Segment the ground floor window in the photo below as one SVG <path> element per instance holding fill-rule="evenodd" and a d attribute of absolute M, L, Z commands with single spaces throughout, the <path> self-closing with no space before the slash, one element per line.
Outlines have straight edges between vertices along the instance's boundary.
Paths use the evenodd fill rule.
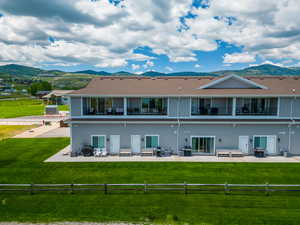
<path fill-rule="evenodd" d="M 100 148 L 105 148 L 106 144 L 105 146 L 105 139 L 106 139 L 105 135 L 93 135 L 91 139 L 91 144 L 93 148 L 97 148 L 102 149 Z"/>
<path fill-rule="evenodd" d="M 145 135 L 145 147 L 148 148 L 157 148 L 159 145 L 159 136 L 157 135 Z"/>
<path fill-rule="evenodd" d="M 215 138 L 213 137 L 193 137 L 191 138 L 192 142 L 192 149 L 194 152 L 205 153 L 212 153 L 214 152 Z"/>
<path fill-rule="evenodd" d="M 262 149 L 266 150 L 267 148 L 267 136 L 255 136 L 254 139 L 254 149 Z"/>

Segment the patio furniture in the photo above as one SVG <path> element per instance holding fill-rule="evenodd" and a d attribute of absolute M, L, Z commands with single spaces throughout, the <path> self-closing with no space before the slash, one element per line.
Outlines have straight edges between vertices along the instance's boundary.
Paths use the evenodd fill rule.
<path fill-rule="evenodd" d="M 254 148 L 254 156 L 258 158 L 262 158 L 265 157 L 265 150 L 260 148 L 256 148 L 255 150 Z"/>
<path fill-rule="evenodd" d="M 217 157 L 243 157 L 244 155 L 242 151 L 238 150 L 229 150 L 223 149 L 225 150 L 217 150 Z"/>
<path fill-rule="evenodd" d="M 81 150 L 82 155 L 86 157 L 93 156 L 94 154 L 94 150 L 92 146 L 88 145 L 84 145 Z"/>
<path fill-rule="evenodd" d="M 141 156 L 153 156 L 155 151 L 155 149 L 153 148 L 148 148 L 146 149 L 142 149 L 141 152 Z"/>
<path fill-rule="evenodd" d="M 104 157 L 108 155 L 106 148 L 97 148 L 95 149 L 94 150 L 94 156 L 97 157 Z"/>
<path fill-rule="evenodd" d="M 121 148 L 119 151 L 119 156 L 131 156 L 132 155 L 132 151 L 131 148 Z"/>
<path fill-rule="evenodd" d="M 190 148 L 184 148 L 182 149 L 183 155 L 182 156 L 188 157 L 192 156 L 192 149 Z"/>

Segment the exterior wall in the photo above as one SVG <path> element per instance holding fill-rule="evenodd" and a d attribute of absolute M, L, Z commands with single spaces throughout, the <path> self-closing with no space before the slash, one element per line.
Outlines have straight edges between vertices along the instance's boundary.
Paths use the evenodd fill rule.
<path fill-rule="evenodd" d="M 81 97 L 72 97 L 70 98 L 71 108 L 70 106 L 71 111 L 71 115 L 72 117 L 75 116 L 81 116 Z"/>
<path fill-rule="evenodd" d="M 177 117 L 178 115 L 181 117 L 189 117 L 190 115 L 191 109 L 190 102 L 190 98 L 188 97 L 183 97 L 179 98 L 174 97 L 170 98 L 169 99 L 169 117 Z M 177 113 L 178 103 L 178 98 L 180 102 L 179 105 L 179 114 Z"/>
<path fill-rule="evenodd" d="M 300 98 L 296 98 L 286 97 L 281 97 L 280 99 L 279 116 L 282 117 L 290 117 L 291 115 L 291 102 L 292 104 L 293 111 L 292 116 L 295 117 L 300 117 Z"/>
<path fill-rule="evenodd" d="M 278 155 L 281 149 L 288 149 L 289 143 L 289 130 L 288 125 L 219 125 L 186 125 L 182 124 L 179 129 L 179 149 L 188 144 L 189 146 L 191 141 L 190 136 L 215 136 L 215 142 L 216 150 L 221 149 L 238 149 L 238 142 L 239 136 L 248 136 L 252 140 L 254 135 L 277 135 L 277 141 L 276 145 Z M 141 137 L 151 134 L 156 135 L 160 135 L 159 140 L 159 145 L 162 147 L 170 147 L 175 152 L 177 152 L 177 133 L 178 125 L 156 124 L 80 124 L 72 124 L 72 146 L 73 152 L 79 152 L 83 144 L 91 144 L 91 135 L 106 135 L 107 139 L 111 135 L 120 135 L 120 142 L 121 148 L 130 148 L 131 142 L 130 135 L 141 135 Z M 291 143 L 291 153 L 300 155 L 300 130 L 299 126 L 295 126 L 292 128 Z M 253 142 L 249 144 L 250 146 L 250 150 L 251 152 Z M 106 146 L 109 152 L 109 141 Z M 144 143 L 143 141 L 141 144 L 143 149 Z M 187 138 L 188 143 L 185 142 Z"/>

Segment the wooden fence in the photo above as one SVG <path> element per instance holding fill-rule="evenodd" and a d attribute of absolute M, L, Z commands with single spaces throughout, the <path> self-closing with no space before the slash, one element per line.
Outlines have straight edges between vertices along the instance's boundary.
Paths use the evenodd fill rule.
<path fill-rule="evenodd" d="M 300 191 L 300 184 L 267 184 L 269 183 L 261 184 L 227 184 L 229 183 L 221 184 L 192 184 L 186 183 L 160 184 L 146 184 L 148 183 L 140 184 L 0 184 L 0 192 L 28 192 L 32 194 L 35 192 L 50 191 L 67 191 L 71 193 L 75 193 L 77 191 L 99 191 L 105 194 L 112 193 L 118 191 L 139 191 L 144 193 L 158 191 L 166 191 L 164 192 L 177 191 L 185 194 L 192 193 L 197 191 L 218 192 L 223 192 L 228 195 L 231 192 L 265 192 L 267 195 L 272 192 L 296 192 Z"/>

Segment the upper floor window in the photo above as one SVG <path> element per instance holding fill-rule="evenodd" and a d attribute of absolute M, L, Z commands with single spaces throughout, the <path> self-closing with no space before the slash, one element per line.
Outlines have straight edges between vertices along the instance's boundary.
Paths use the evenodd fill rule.
<path fill-rule="evenodd" d="M 192 98 L 191 107 L 191 114 L 194 115 L 232 115 L 232 98 Z"/>
<path fill-rule="evenodd" d="M 86 115 L 124 115 L 124 102 L 123 98 L 112 98 L 92 97 L 85 97 L 87 98 L 83 98 L 83 114 Z"/>
<path fill-rule="evenodd" d="M 167 115 L 167 98 L 127 98 L 127 114 L 130 115 Z"/>
<path fill-rule="evenodd" d="M 278 107 L 278 99 L 276 98 L 237 98 L 236 101 L 236 115 L 277 115 Z"/>

